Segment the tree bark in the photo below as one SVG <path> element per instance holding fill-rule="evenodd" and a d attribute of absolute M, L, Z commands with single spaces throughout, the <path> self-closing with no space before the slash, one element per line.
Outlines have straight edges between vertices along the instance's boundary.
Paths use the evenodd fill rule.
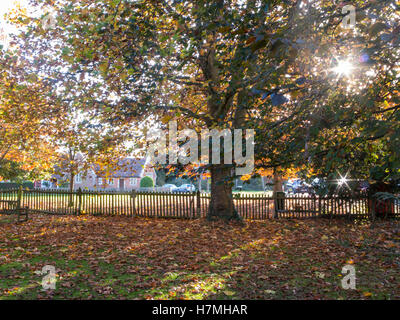
<path fill-rule="evenodd" d="M 275 170 L 274 173 L 274 179 L 273 192 L 275 196 L 277 192 L 283 192 L 283 179 L 281 175 L 279 175 Z"/>
<path fill-rule="evenodd" d="M 223 165 L 212 165 L 210 169 L 211 175 L 211 198 L 207 218 L 210 220 L 241 220 L 234 206 L 232 194 L 232 167 L 227 167 Z"/>
<path fill-rule="evenodd" d="M 278 218 L 278 210 L 283 210 L 284 208 L 284 202 L 282 199 L 282 195 L 279 196 L 279 193 L 283 192 L 283 179 L 281 175 L 275 170 L 274 169 L 273 178 L 273 184 L 274 182 L 273 188 L 274 208 L 274 218 Z"/>

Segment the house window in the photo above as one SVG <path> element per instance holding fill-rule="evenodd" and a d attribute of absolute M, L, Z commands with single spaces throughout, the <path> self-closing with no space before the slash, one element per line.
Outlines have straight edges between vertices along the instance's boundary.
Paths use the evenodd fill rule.
<path fill-rule="evenodd" d="M 82 183 L 82 178 L 80 174 L 77 174 L 75 177 L 75 182 L 78 183 Z"/>
<path fill-rule="evenodd" d="M 135 178 L 130 178 L 130 185 L 133 186 L 137 184 L 137 179 Z"/>
<path fill-rule="evenodd" d="M 98 178 L 98 184 L 101 185 L 103 184 L 103 179 L 102 178 Z"/>
<path fill-rule="evenodd" d="M 114 183 L 114 178 L 110 178 L 108 183 L 110 184 L 108 185 L 113 185 Z"/>

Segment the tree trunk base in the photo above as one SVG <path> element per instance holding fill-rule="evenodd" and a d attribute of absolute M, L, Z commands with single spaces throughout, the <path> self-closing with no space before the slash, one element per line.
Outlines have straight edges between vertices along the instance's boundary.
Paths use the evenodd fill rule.
<path fill-rule="evenodd" d="M 209 208 L 209 210 L 207 216 L 207 220 L 210 221 L 221 221 L 219 220 L 228 221 L 237 221 L 241 222 L 244 220 L 243 219 L 238 213 L 236 209 L 233 210 L 233 212 L 227 211 L 220 211 L 216 212 L 216 211 Z"/>
<path fill-rule="evenodd" d="M 223 165 L 214 165 L 210 167 L 211 179 L 211 197 L 207 214 L 207 220 L 211 221 L 215 221 L 219 220 L 224 221 L 242 221 L 242 219 L 235 208 L 232 195 L 232 167 Z"/>

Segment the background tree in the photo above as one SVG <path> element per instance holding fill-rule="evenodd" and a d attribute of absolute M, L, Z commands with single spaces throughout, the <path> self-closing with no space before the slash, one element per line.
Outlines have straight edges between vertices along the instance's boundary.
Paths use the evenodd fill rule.
<path fill-rule="evenodd" d="M 11 180 L 15 181 L 16 179 L 20 179 L 24 177 L 27 173 L 25 171 L 21 169 L 21 164 L 16 162 L 7 160 L 3 160 L 1 164 L 0 171 L 0 176 L 2 180 Z"/>
<path fill-rule="evenodd" d="M 4 172 L 10 173 L 10 165 L 19 164 L 19 170 L 25 171 L 30 178 L 38 177 L 42 172 L 47 171 L 51 167 L 51 163 L 56 147 L 50 142 L 50 138 L 62 125 L 60 120 L 66 111 L 57 104 L 57 97 L 50 93 L 49 83 L 41 80 L 38 76 L 25 73 L 25 63 L 10 52 L 0 51 L 0 170 L 3 180 L 11 177 Z"/>

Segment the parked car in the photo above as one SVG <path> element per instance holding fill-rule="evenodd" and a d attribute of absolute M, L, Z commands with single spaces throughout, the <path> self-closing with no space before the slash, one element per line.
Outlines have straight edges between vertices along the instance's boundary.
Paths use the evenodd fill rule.
<path fill-rule="evenodd" d="M 192 184 L 184 184 L 172 190 L 172 192 L 194 192 L 196 189 L 194 185 Z"/>
<path fill-rule="evenodd" d="M 310 194 L 314 194 L 314 190 L 312 185 L 309 184 L 304 181 L 300 180 L 290 180 L 286 183 L 285 190 L 286 192 L 290 193 L 299 194 L 303 194 L 305 193 Z"/>
<path fill-rule="evenodd" d="M 173 184 L 165 184 L 161 187 L 164 188 L 165 188 L 165 190 L 169 192 L 173 192 L 173 190 L 177 188 L 177 186 Z"/>

